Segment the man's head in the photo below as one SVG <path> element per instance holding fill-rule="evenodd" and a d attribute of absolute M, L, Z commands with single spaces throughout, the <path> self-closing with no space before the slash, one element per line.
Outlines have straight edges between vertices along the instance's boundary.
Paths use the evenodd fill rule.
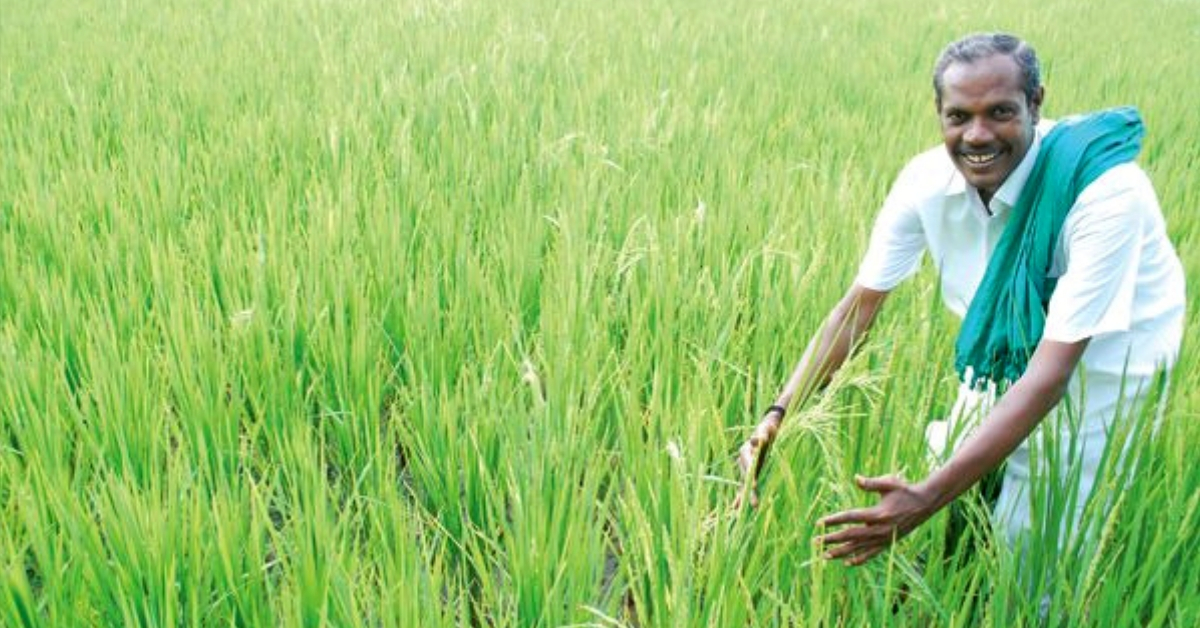
<path fill-rule="evenodd" d="M 933 80 L 936 104 L 945 144 L 954 163 L 969 183 L 978 189 L 986 203 L 1023 159 L 1033 141 L 1044 93 L 1040 80 L 1039 64 L 1034 50 L 1022 40 L 1007 34 L 976 34 L 952 43 L 944 49 L 935 66 Z"/>

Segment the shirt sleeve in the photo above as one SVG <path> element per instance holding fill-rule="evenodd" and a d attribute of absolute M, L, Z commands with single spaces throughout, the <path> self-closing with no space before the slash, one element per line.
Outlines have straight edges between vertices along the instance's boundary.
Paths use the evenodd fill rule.
<path fill-rule="evenodd" d="M 919 215 L 911 199 L 915 167 L 911 164 L 901 172 L 893 186 L 874 224 L 867 252 L 862 261 L 855 282 L 861 286 L 878 291 L 889 291 L 917 271 L 926 245 L 925 236 Z"/>
<path fill-rule="evenodd" d="M 1043 338 L 1063 342 L 1074 342 L 1105 333 L 1127 331 L 1131 327 L 1138 270 L 1142 251 L 1143 222 L 1145 213 L 1136 190 L 1128 187 L 1103 194 L 1098 198 L 1087 200 L 1090 187 L 1080 197 L 1080 204 L 1073 208 L 1064 226 L 1063 241 L 1066 268 L 1059 280 L 1050 301 Z M 1092 185 L 1103 182 L 1103 176 Z"/>

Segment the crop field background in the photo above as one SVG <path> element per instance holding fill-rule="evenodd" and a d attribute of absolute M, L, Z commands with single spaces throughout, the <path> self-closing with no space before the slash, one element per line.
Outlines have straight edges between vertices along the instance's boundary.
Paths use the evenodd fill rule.
<path fill-rule="evenodd" d="M 976 497 L 963 501 L 976 530 L 969 547 L 944 548 L 944 513 L 865 568 L 823 561 L 812 540 L 819 516 L 873 500 L 850 487 L 852 474 L 923 473 L 923 428 L 953 402 L 952 344 L 957 324 L 940 304 L 930 264 L 892 297 L 867 345 L 817 403 L 794 413 L 762 480 L 763 503 L 754 511 L 730 508 L 739 484 L 732 456 L 854 274 L 876 209 L 906 158 L 939 142 L 929 74 L 941 46 L 968 31 L 1006 29 L 1030 39 L 1043 59 L 1049 117 L 1127 103 L 1140 107 L 1149 131 L 1140 162 L 1153 179 L 1189 279 L 1200 277 L 1200 4 L 1194 0 L 1004 2 L 635 0 L 599 2 L 432 0 L 0 0 L 0 624 L 7 626 L 519 626 L 1036 625 L 1042 598 L 1050 625 L 1200 625 L 1200 366 L 1189 330 L 1160 431 L 1135 438 L 1142 462 L 1131 481 L 1115 468 L 1104 480 L 1112 512 L 1086 547 L 1020 558 L 992 540 Z M 1200 302 L 1191 290 L 1187 328 L 1195 330 Z"/>

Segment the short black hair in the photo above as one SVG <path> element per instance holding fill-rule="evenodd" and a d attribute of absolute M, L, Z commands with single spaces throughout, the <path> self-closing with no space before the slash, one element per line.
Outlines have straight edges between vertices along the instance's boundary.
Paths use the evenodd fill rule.
<path fill-rule="evenodd" d="M 995 55 L 1007 55 L 1016 62 L 1021 73 L 1022 87 L 1028 104 L 1032 102 L 1041 85 L 1040 64 L 1035 51 L 1027 42 L 1011 34 L 997 32 L 971 34 L 949 44 L 942 51 L 935 65 L 933 75 L 933 84 L 937 106 L 941 108 L 944 72 L 953 63 L 971 63 Z"/>

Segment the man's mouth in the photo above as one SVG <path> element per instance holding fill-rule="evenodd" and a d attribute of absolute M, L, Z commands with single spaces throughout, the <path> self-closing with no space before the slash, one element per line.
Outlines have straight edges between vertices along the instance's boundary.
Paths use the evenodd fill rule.
<path fill-rule="evenodd" d="M 986 166 L 994 162 L 999 156 L 1000 152 L 990 152 L 988 153 L 961 153 L 961 156 L 964 161 L 973 166 Z"/>

